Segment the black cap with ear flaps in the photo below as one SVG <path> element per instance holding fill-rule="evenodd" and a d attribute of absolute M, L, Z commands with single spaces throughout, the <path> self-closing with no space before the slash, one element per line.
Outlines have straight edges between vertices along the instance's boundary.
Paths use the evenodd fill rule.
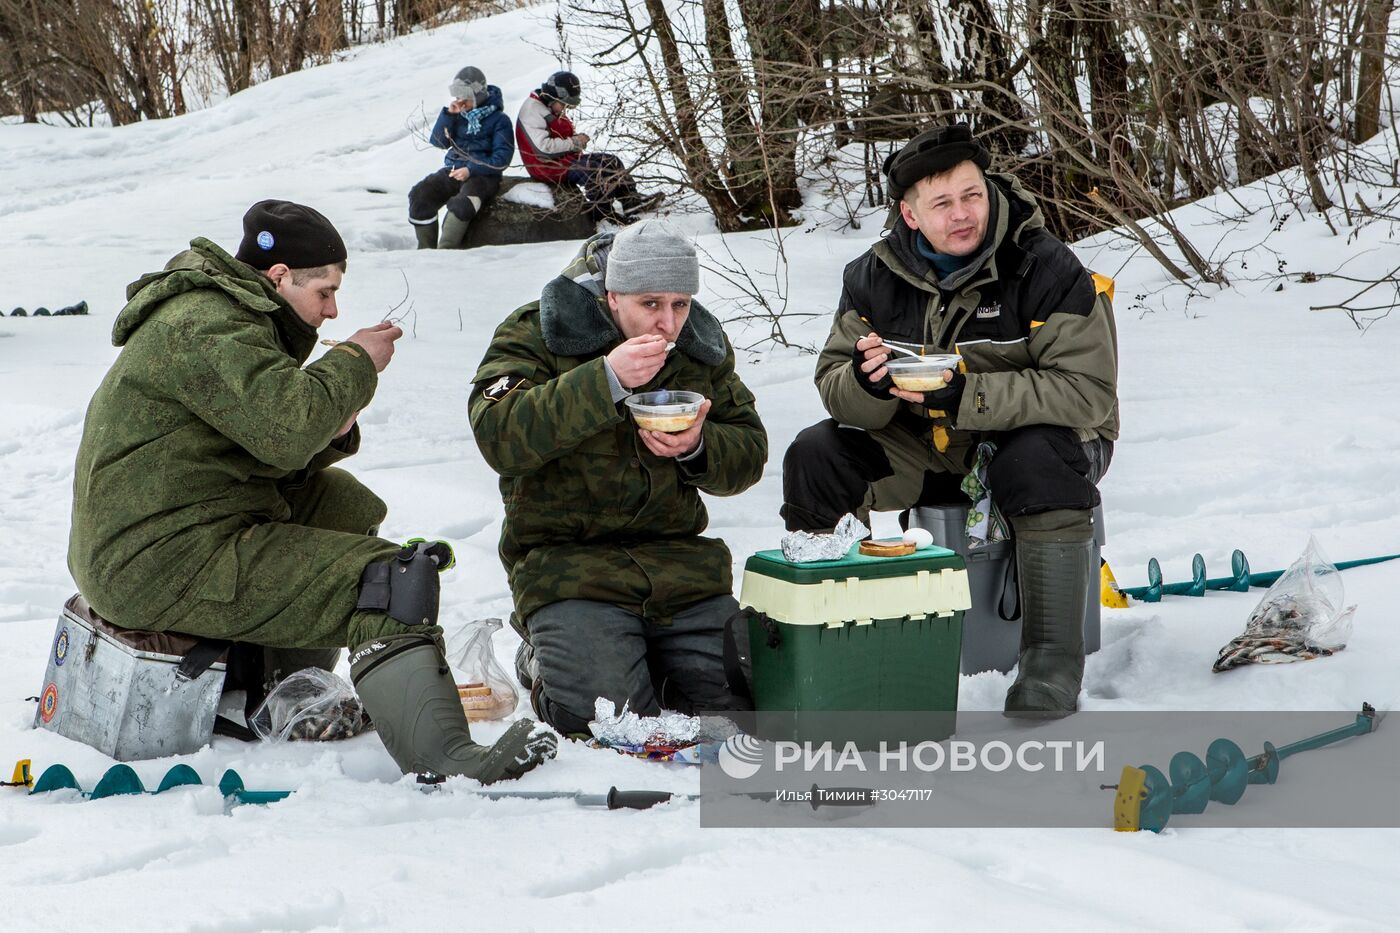
<path fill-rule="evenodd" d="M 991 164 L 991 152 L 974 138 L 967 124 L 956 123 L 934 127 L 919 134 L 886 159 L 882 169 L 887 179 L 887 193 L 893 200 L 901 199 L 907 190 L 923 178 L 949 170 L 964 161 L 972 161 L 985 172 Z"/>

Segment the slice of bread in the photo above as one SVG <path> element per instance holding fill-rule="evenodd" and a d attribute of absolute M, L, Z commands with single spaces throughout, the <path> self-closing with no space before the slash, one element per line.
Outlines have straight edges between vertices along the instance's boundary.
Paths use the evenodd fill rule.
<path fill-rule="evenodd" d="M 859 553 L 867 556 L 888 557 L 904 556 L 914 553 L 916 546 L 901 539 L 885 539 L 883 540 L 866 540 L 861 542 L 859 546 Z"/>

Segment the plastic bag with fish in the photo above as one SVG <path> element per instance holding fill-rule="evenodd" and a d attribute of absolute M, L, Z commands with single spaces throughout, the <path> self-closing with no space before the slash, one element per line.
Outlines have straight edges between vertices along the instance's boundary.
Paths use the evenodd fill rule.
<path fill-rule="evenodd" d="M 1328 656 L 1344 648 L 1350 637 L 1355 606 L 1344 607 L 1344 587 L 1340 571 L 1323 555 L 1315 539 L 1310 536 L 1306 550 L 1268 589 L 1247 620 L 1244 633 L 1222 648 L 1213 666 L 1215 673 L 1250 663 L 1284 663 Z"/>

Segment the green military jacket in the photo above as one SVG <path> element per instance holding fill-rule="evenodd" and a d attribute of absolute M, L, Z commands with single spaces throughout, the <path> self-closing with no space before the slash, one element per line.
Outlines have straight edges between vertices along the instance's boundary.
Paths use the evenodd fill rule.
<path fill-rule="evenodd" d="M 267 279 L 205 238 L 197 238 L 161 271 L 144 276 L 127 288 L 128 302 L 116 319 L 112 340 L 123 349 L 89 404 L 77 458 L 68 560 L 71 573 L 94 609 L 118 625 L 143 629 L 183 598 L 232 600 L 238 582 L 236 553 L 222 547 L 248 525 L 288 520 L 291 511 L 278 486 L 355 453 L 359 442 L 359 427 L 333 443 L 335 432 L 373 397 L 378 374 L 365 351 L 345 342 L 302 369 L 316 342 L 316 330 L 302 321 Z"/>
<path fill-rule="evenodd" d="M 826 409 L 842 423 L 877 432 L 893 426 L 918 431 L 956 460 L 969 452 L 980 434 L 1040 424 L 1074 428 L 1082 439 L 1116 439 L 1119 428 L 1116 329 L 1112 311 L 1112 281 L 1086 270 L 1069 248 L 1045 229 L 1043 215 L 1031 194 L 1010 175 L 989 174 L 989 232 L 978 255 L 965 267 L 943 278 L 915 246 L 915 233 L 893 212 L 889 233 L 845 268 L 843 289 L 831 332 L 818 360 L 815 380 Z M 855 341 L 872 331 L 885 338 L 920 345 L 928 353 L 961 353 L 967 381 L 957 416 L 894 398 L 876 399 L 858 384 L 851 363 Z"/>
<path fill-rule="evenodd" d="M 506 514 L 499 546 L 514 598 L 517 625 L 546 604 L 573 598 L 609 602 L 661 624 L 694 602 L 733 591 L 730 552 L 721 540 L 701 536 L 709 520 L 699 492 L 720 496 L 737 494 L 759 480 L 767 455 L 767 439 L 751 393 L 735 373 L 735 355 L 717 320 L 696 302 L 676 342 L 677 348 L 651 383 L 635 391 L 664 389 L 697 391 L 713 402 L 704 425 L 702 453 L 688 462 L 654 456 L 642 443 L 624 403 L 613 402 L 603 356 L 623 341 L 604 300 L 602 253 L 611 242 L 611 233 L 591 238 L 565 272 L 546 286 L 540 300 L 521 307 L 499 326 L 473 380 L 469 418 L 483 457 L 498 474 Z"/>

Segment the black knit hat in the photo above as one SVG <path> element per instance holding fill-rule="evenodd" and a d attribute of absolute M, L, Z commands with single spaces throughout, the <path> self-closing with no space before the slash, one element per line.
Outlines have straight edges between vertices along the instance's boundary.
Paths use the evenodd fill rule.
<path fill-rule="evenodd" d="M 553 74 L 542 84 L 537 93 L 546 105 L 554 100 L 558 100 L 570 106 L 578 106 L 581 100 L 581 83 L 578 77 L 570 71 L 558 71 Z"/>
<path fill-rule="evenodd" d="M 885 160 L 883 170 L 887 178 L 887 193 L 893 199 L 901 199 L 907 190 L 922 179 L 951 169 L 962 162 L 972 160 L 983 172 L 990 166 L 991 154 L 981 143 L 974 140 L 970 129 L 966 124 L 956 123 L 931 128 L 919 134 Z"/>
<path fill-rule="evenodd" d="M 312 208 L 292 202 L 279 200 L 263 200 L 250 207 L 243 217 L 243 237 L 236 255 L 237 259 L 259 270 L 266 270 L 281 262 L 293 269 L 306 269 L 336 264 L 347 259 L 347 250 L 340 235 L 328 219 Z"/>

